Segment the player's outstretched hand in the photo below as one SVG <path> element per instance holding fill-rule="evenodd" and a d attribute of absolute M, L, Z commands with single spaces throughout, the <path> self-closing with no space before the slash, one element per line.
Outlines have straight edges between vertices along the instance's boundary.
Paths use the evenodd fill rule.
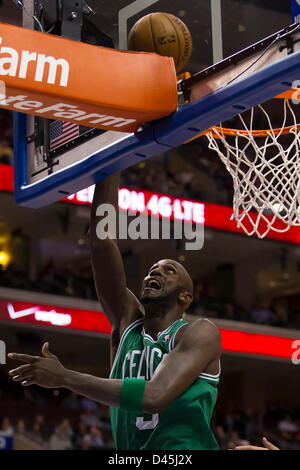
<path fill-rule="evenodd" d="M 24 354 L 11 353 L 7 354 L 9 358 L 20 361 L 26 364 L 10 371 L 9 374 L 15 382 L 21 382 L 23 386 L 27 386 L 35 384 L 47 388 L 55 388 L 62 387 L 64 382 L 63 378 L 66 370 L 56 356 L 49 351 L 49 344 L 47 341 L 42 348 L 42 357 L 38 356 L 32 356 Z"/>
<path fill-rule="evenodd" d="M 275 446 L 270 442 L 268 441 L 266 437 L 263 437 L 262 442 L 264 446 L 264 447 L 253 446 L 249 445 L 243 446 L 238 446 L 233 449 L 234 450 L 275 450 L 280 450 L 279 448 Z"/>

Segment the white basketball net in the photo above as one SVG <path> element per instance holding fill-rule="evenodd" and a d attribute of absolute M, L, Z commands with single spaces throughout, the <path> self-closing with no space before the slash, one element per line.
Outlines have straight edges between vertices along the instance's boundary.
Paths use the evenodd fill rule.
<path fill-rule="evenodd" d="M 281 129 L 273 129 L 271 120 L 267 112 L 262 105 L 252 109 L 248 125 L 242 115 L 238 115 L 244 129 L 233 132 L 234 137 L 228 137 L 227 129 L 216 127 L 206 134 L 209 141 L 209 148 L 217 152 L 233 179 L 234 187 L 233 214 L 231 219 L 235 219 L 237 223 L 249 236 L 255 234 L 260 238 L 264 238 L 271 230 L 278 232 L 285 232 L 292 226 L 300 226 L 300 127 L 289 101 L 285 98 L 283 122 Z M 255 113 L 259 109 L 264 115 L 267 120 L 269 128 L 261 137 L 261 131 L 254 131 L 252 127 Z M 292 126 L 287 127 L 288 119 Z"/>

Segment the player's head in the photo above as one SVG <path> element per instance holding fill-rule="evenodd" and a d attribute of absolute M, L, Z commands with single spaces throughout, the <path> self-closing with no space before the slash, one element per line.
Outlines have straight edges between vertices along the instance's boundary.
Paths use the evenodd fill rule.
<path fill-rule="evenodd" d="M 163 304 L 171 307 L 176 304 L 182 307 L 182 311 L 189 307 L 193 297 L 193 283 L 190 276 L 184 267 L 176 261 L 168 259 L 164 259 L 159 261 L 152 266 L 144 280 L 142 286 L 140 298 L 141 303 L 145 306 L 148 304 L 154 303 L 158 305 Z"/>

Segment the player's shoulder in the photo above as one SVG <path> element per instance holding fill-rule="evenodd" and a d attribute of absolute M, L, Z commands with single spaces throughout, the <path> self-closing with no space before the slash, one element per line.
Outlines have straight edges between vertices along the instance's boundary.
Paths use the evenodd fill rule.
<path fill-rule="evenodd" d="M 208 335 L 219 336 L 220 334 L 219 328 L 217 326 L 214 322 L 209 319 L 201 317 L 194 320 L 189 323 L 188 326 L 187 332 L 192 335 L 193 334 L 197 336 L 201 335 Z"/>
<path fill-rule="evenodd" d="M 221 337 L 219 329 L 216 324 L 212 321 L 206 318 L 201 317 L 194 320 L 186 324 L 182 331 L 180 335 L 178 335 L 177 343 L 189 343 L 198 344 L 209 341 L 221 341 Z"/>
<path fill-rule="evenodd" d="M 211 320 L 207 318 L 201 317 L 200 318 L 196 318 L 196 319 L 189 322 L 189 325 L 194 328 L 201 329 L 208 329 L 216 331 L 219 331 L 219 329 L 215 323 Z"/>

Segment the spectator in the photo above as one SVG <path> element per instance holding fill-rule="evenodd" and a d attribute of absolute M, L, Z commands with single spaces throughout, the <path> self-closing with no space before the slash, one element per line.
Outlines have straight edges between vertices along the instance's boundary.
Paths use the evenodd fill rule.
<path fill-rule="evenodd" d="M 238 432 L 234 431 L 233 431 L 230 438 L 228 443 L 228 447 L 229 449 L 233 449 L 237 446 L 241 446 L 248 445 L 251 443 L 245 439 L 243 439 L 239 436 Z"/>
<path fill-rule="evenodd" d="M 84 436 L 82 440 L 81 446 L 81 450 L 90 450 L 90 439 L 88 434 Z"/>
<path fill-rule="evenodd" d="M 81 421 L 80 421 L 76 430 L 74 433 L 73 438 L 73 444 L 75 449 L 79 450 L 81 449 L 86 450 L 88 450 L 83 448 L 87 445 L 87 441 L 84 441 L 84 439 L 87 434 L 87 428 L 86 424 Z"/>
<path fill-rule="evenodd" d="M 83 397 L 81 398 L 80 399 L 80 403 L 82 407 L 86 410 L 86 409 L 90 409 L 93 412 L 97 414 L 99 413 L 99 405 L 94 401 L 88 399 L 88 398 Z"/>
<path fill-rule="evenodd" d="M 66 434 L 72 439 L 74 432 L 70 425 L 70 423 L 68 419 L 63 419 L 61 423 L 57 428 L 56 426 L 55 432 L 59 434 L 59 426 L 60 426 L 64 429 Z"/>
<path fill-rule="evenodd" d="M 55 432 L 51 435 L 48 446 L 49 451 L 50 450 L 68 450 L 72 449 L 72 444 L 71 439 L 68 433 L 68 425 L 65 419 L 59 425 Z"/>
<path fill-rule="evenodd" d="M 15 431 L 20 434 L 25 434 L 26 432 L 25 421 L 23 419 L 19 419 L 17 423 Z"/>
<path fill-rule="evenodd" d="M 215 429 L 215 437 L 219 445 L 221 451 L 222 450 L 226 450 L 228 447 L 228 441 L 227 436 L 223 427 L 219 425 L 217 425 Z"/>
<path fill-rule="evenodd" d="M 251 314 L 251 318 L 255 323 L 266 324 L 272 324 L 272 323 L 275 318 L 275 316 L 271 309 L 263 303 L 259 303 L 250 313 Z"/>
<path fill-rule="evenodd" d="M 89 450 L 90 449 L 96 449 L 103 448 L 104 446 L 104 442 L 102 434 L 99 428 L 95 426 L 92 426 L 89 433 L 84 436 L 83 443 L 84 446 L 88 445 Z"/>
<path fill-rule="evenodd" d="M 288 303 L 288 299 L 286 298 L 284 299 L 279 299 L 274 301 L 272 307 L 273 312 L 274 310 L 274 314 L 273 325 L 279 327 L 283 327 L 287 325 L 289 321 Z"/>
<path fill-rule="evenodd" d="M 45 432 L 43 418 L 45 418 L 41 415 L 37 415 L 35 418 L 33 425 L 30 431 L 28 431 L 27 435 L 34 441 L 43 447 L 45 446 L 45 442 L 47 441 L 47 435 Z"/>
<path fill-rule="evenodd" d="M 0 163 L 5 164 L 11 165 L 12 163 L 13 150 L 9 143 L 7 139 L 1 139 L 0 142 Z"/>
<path fill-rule="evenodd" d="M 258 416 L 255 416 L 254 412 L 250 409 L 246 409 L 244 419 L 245 423 L 244 424 L 244 432 L 246 440 L 250 441 L 251 443 L 254 438 L 255 434 L 258 434 L 260 426 L 259 425 L 259 420 Z"/>
<path fill-rule="evenodd" d="M 92 411 L 90 407 L 86 406 L 85 405 L 84 412 L 81 414 L 80 419 L 87 427 L 97 426 L 96 427 L 100 425 L 98 414 L 94 414 L 96 413 Z"/>
<path fill-rule="evenodd" d="M 13 435 L 13 428 L 8 417 L 4 417 L 1 424 L 0 433 L 1 434 L 9 435 L 9 436 Z"/>
<path fill-rule="evenodd" d="M 48 439 L 48 435 L 49 435 L 47 427 L 45 423 L 45 419 L 44 415 L 40 414 L 37 414 L 35 417 L 34 423 L 34 427 L 37 431 L 43 441 L 45 441 Z M 45 403 L 47 407 L 47 403 L 43 400 L 43 404 Z"/>
<path fill-rule="evenodd" d="M 297 425 L 292 419 L 290 415 L 285 415 L 285 416 L 278 424 L 278 428 L 281 433 L 281 436 L 286 439 L 290 439 L 294 436 L 295 436 L 298 430 L 298 426 Z"/>
<path fill-rule="evenodd" d="M 236 318 L 235 308 L 233 304 L 229 302 L 226 302 L 225 306 L 225 315 L 224 315 L 226 319 L 231 320 L 235 320 Z"/>
<path fill-rule="evenodd" d="M 68 395 L 62 400 L 61 405 L 63 408 L 71 410 L 79 410 L 80 406 L 80 401 L 78 395 L 72 393 Z"/>

